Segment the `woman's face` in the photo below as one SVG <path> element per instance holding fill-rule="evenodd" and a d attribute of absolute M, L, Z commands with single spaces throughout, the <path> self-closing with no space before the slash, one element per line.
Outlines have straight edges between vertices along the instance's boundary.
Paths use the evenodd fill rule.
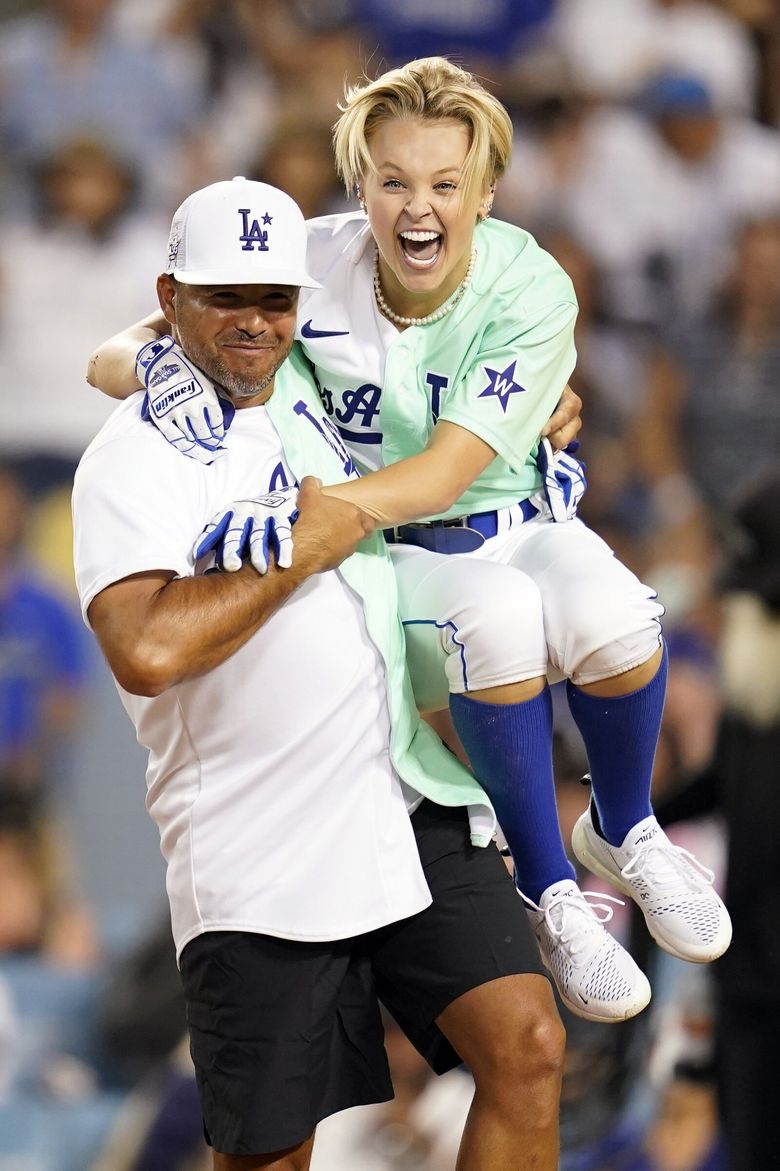
<path fill-rule="evenodd" d="M 380 258 L 380 275 L 384 294 L 393 309 L 408 316 L 421 316 L 440 306 L 462 281 L 469 264 L 474 226 L 489 201 L 489 182 L 482 191 L 464 200 L 462 189 L 462 169 L 470 143 L 468 127 L 455 119 L 431 120 L 416 118 L 392 119 L 378 125 L 368 144 L 376 171 L 366 177 L 361 190 Z"/>

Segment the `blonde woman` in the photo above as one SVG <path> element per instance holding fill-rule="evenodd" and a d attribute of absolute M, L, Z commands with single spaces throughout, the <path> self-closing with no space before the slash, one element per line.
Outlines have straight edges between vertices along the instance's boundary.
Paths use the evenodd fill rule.
<path fill-rule="evenodd" d="M 329 490 L 359 504 L 385 527 L 393 555 L 417 701 L 425 711 L 447 707 L 473 767 L 495 807 L 544 956 L 568 1008 L 589 1019 L 615 1021 L 638 1013 L 651 997 L 647 979 L 604 927 L 612 908 L 578 888 L 558 827 L 551 758 L 552 710 L 548 679 L 567 679 L 568 702 L 587 749 L 594 799 L 574 830 L 573 847 L 581 862 L 636 900 L 656 941 L 671 954 L 698 962 L 713 960 L 728 947 L 731 923 L 704 867 L 671 844 L 657 825 L 650 803 L 651 772 L 664 701 L 667 664 L 657 599 L 574 514 L 585 484 L 580 465 L 539 439 L 574 367 L 575 296 L 565 272 L 522 229 L 489 219 L 494 190 L 508 162 L 513 129 L 505 109 L 474 77 L 441 57 L 417 60 L 348 91 L 333 135 L 337 168 L 362 210 L 309 221 L 309 266 L 323 287 L 301 293 L 297 336 L 314 368 L 323 404 L 362 478 Z M 138 370 L 150 387 L 150 416 L 182 377 L 159 378 L 164 320 L 154 317 L 105 344 L 91 360 L 90 380 L 118 398 L 136 388 L 130 371 L 140 344 Z M 188 454 L 212 460 L 226 432 L 212 385 L 196 378 L 185 404 L 155 421 Z M 231 523 L 241 553 L 253 523 L 251 503 Z M 240 226 L 247 247 L 263 247 L 262 224 Z"/>

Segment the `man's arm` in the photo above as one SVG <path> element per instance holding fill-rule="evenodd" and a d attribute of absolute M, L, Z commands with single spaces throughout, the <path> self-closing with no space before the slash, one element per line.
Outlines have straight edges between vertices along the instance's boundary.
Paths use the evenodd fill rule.
<path fill-rule="evenodd" d="M 274 565 L 263 578 L 250 565 L 233 574 L 214 573 L 192 578 L 176 578 L 168 571 L 153 571 L 133 575 L 113 584 L 97 594 L 89 606 L 88 617 L 115 678 L 124 689 L 136 695 L 156 696 L 177 683 L 208 673 L 242 647 L 310 575 L 336 568 L 374 528 L 370 518 L 354 505 L 323 496 L 318 480 L 308 476 L 302 483 L 298 501 L 300 515 L 296 525 L 296 553 L 294 565 L 281 571 Z"/>

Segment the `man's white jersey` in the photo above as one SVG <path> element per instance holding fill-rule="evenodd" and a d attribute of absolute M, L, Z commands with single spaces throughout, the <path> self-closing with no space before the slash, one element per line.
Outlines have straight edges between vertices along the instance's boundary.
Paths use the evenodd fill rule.
<path fill-rule="evenodd" d="M 371 471 L 383 466 L 382 447 L 381 404 L 387 349 L 398 336 L 398 330 L 378 312 L 373 289 L 373 240 L 363 215 L 332 215 L 308 221 L 307 265 L 323 286 L 314 300 L 308 296 L 316 290 L 300 289 L 297 336 L 314 365 L 321 401 L 361 471 Z"/>
<path fill-rule="evenodd" d="M 207 674 L 174 686 L 154 699 L 119 692 L 141 742 L 149 751 L 147 806 L 160 831 L 177 953 L 199 932 L 228 929 L 258 932 L 305 941 L 350 937 L 418 912 L 430 903 L 399 779 L 389 756 L 390 732 L 384 664 L 367 631 L 362 605 L 337 571 L 313 575 L 240 650 Z M 209 467 L 182 458 L 152 426 L 140 422 L 141 394 L 121 405 L 87 450 L 76 476 L 74 492 L 76 571 L 83 613 L 99 591 L 129 575 L 157 569 L 188 577 L 194 573 L 191 548 L 208 520 L 232 500 L 257 495 L 294 480 L 283 458 L 279 437 L 264 406 L 237 410 L 226 455 Z"/>

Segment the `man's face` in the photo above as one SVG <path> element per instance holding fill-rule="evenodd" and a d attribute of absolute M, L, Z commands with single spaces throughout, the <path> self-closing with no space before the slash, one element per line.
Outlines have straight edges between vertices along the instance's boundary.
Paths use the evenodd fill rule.
<path fill-rule="evenodd" d="M 158 277 L 158 295 L 165 317 L 174 328 L 175 336 L 191 360 L 212 380 L 224 388 L 238 408 L 264 403 L 272 393 L 274 375 L 290 352 L 294 337 L 298 296 L 298 287 L 275 285 L 198 286 L 179 283 L 167 274 Z"/>

